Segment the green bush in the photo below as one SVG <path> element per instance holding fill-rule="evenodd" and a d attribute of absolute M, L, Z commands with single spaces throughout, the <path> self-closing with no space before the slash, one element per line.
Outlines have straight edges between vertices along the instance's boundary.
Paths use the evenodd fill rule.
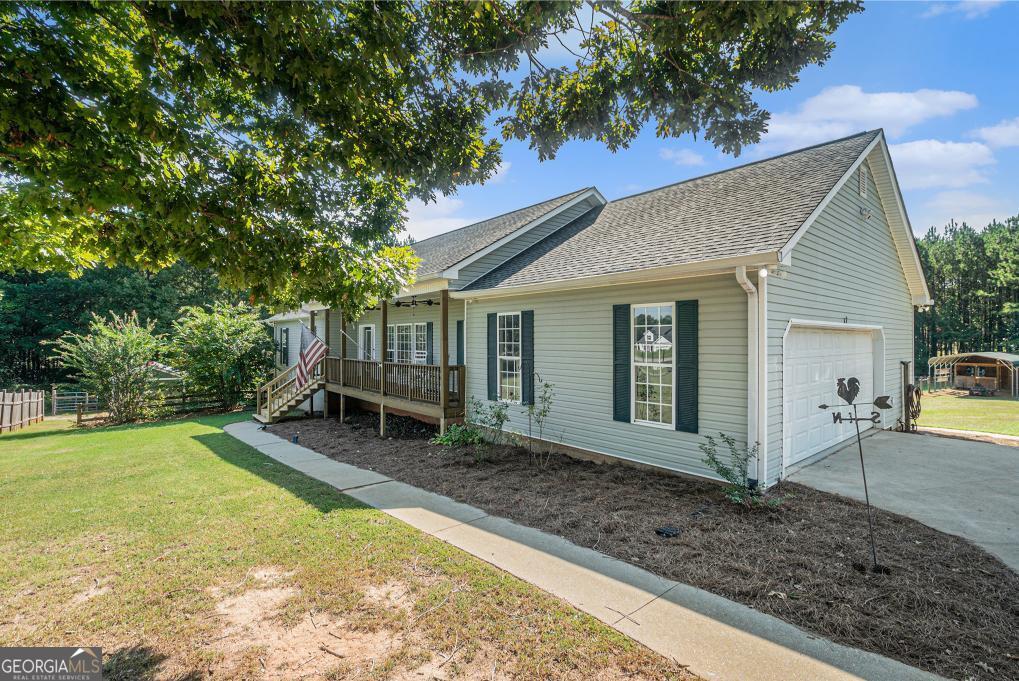
<path fill-rule="evenodd" d="M 82 388 L 95 394 L 108 411 L 110 420 L 115 423 L 132 422 L 148 415 L 145 404 L 150 397 L 152 373 L 149 362 L 157 357 L 163 337 L 153 333 L 154 323 L 139 324 L 136 312 L 122 317 L 112 314 L 108 321 L 93 314 L 87 334 L 66 333 L 53 342 L 56 358 L 77 374 Z"/>
<path fill-rule="evenodd" d="M 719 433 L 720 438 L 729 451 L 729 462 L 723 461 L 718 454 L 718 444 L 712 436 L 706 436 L 706 442 L 698 446 L 705 455 L 702 461 L 728 483 L 724 493 L 727 499 L 748 509 L 763 507 L 775 508 L 782 502 L 783 497 L 765 496 L 755 482 L 751 481 L 748 471 L 749 462 L 757 458 L 759 448 L 755 443 L 752 447 L 738 446 L 734 438 L 723 433 Z"/>
<path fill-rule="evenodd" d="M 453 424 L 447 428 L 445 434 L 435 436 L 431 440 L 432 443 L 451 447 L 463 447 L 479 445 L 484 443 L 484 439 L 480 430 L 468 424 Z"/>
<path fill-rule="evenodd" d="M 273 344 L 271 333 L 253 308 L 242 303 L 237 305 L 217 304 L 207 310 L 200 307 L 182 307 L 182 315 L 173 323 L 173 337 L 168 356 L 173 366 L 184 373 L 190 391 L 214 395 L 221 399 L 223 408 L 231 408 L 240 403 L 243 393 L 251 391 L 271 377 L 273 366 Z"/>

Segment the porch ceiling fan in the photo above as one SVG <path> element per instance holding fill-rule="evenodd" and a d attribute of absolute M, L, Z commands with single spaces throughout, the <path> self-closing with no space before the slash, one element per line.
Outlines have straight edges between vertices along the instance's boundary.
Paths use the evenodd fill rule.
<path fill-rule="evenodd" d="M 430 299 L 418 302 L 415 295 L 409 302 L 403 301 L 397 301 L 394 303 L 394 307 L 416 307 L 419 305 L 424 305 L 431 306 L 439 304 L 438 302 Z"/>

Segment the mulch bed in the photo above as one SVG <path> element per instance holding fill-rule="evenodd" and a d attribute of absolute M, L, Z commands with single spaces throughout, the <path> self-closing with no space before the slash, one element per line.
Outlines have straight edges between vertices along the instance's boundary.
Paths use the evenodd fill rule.
<path fill-rule="evenodd" d="M 388 416 L 386 440 L 378 437 L 376 414 L 353 414 L 344 425 L 333 419 L 285 421 L 270 429 L 284 438 L 299 431 L 301 444 L 329 456 L 447 496 L 629 562 L 657 574 L 730 598 L 846 645 L 879 653 L 943 676 L 960 679 L 1019 679 L 1019 576 L 994 557 L 964 539 L 937 531 L 909 518 L 877 510 L 875 515 L 879 562 L 892 570 L 888 575 L 858 572 L 852 564 L 870 562 L 865 506 L 859 502 L 792 483 L 782 483 L 773 492 L 787 497 L 778 510 L 745 511 L 724 499 L 721 487 L 711 482 L 625 466 L 598 464 L 553 454 L 542 466 L 522 448 L 501 444 L 456 450 L 427 442 L 435 430 L 410 418 Z M 664 540 L 654 532 L 663 525 L 679 528 L 679 537 Z"/>

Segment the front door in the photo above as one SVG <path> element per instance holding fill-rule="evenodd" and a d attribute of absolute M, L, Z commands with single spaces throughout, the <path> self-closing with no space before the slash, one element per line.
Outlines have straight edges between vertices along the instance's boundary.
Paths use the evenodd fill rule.
<path fill-rule="evenodd" d="M 361 327 L 360 352 L 361 360 L 370 361 L 374 359 L 375 351 L 375 331 L 374 326 L 367 325 Z"/>

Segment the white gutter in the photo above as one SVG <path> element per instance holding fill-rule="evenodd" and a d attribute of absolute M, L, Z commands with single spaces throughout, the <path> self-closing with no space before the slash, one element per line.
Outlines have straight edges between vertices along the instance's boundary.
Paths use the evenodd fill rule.
<path fill-rule="evenodd" d="M 747 381 L 747 439 L 748 447 L 756 442 L 761 447 L 762 437 L 759 431 L 758 406 L 759 399 L 758 382 L 759 375 L 758 368 L 760 348 L 758 340 L 759 334 L 758 328 L 759 302 L 758 290 L 747 276 L 747 269 L 745 265 L 736 268 L 735 273 L 736 279 L 747 295 L 747 362 L 748 366 Z M 755 464 L 756 471 L 747 471 L 763 484 L 766 477 L 766 468 L 760 448 Z"/>
<path fill-rule="evenodd" d="M 768 431 L 768 325 L 767 302 L 767 279 L 770 271 L 765 267 L 761 267 L 758 272 L 758 279 L 757 340 L 758 350 L 757 369 L 758 373 L 757 382 L 758 391 L 757 408 L 757 427 L 759 447 L 758 456 L 759 485 L 767 487 Z"/>

